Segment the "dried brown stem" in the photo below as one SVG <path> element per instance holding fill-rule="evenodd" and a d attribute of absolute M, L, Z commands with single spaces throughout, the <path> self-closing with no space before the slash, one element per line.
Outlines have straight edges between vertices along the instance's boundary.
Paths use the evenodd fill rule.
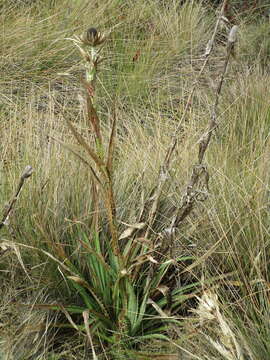
<path fill-rule="evenodd" d="M 9 218 L 12 212 L 14 206 L 18 199 L 25 181 L 26 179 L 32 175 L 33 171 L 32 167 L 29 165 L 27 166 L 26 166 L 20 178 L 20 180 L 16 191 L 13 197 L 10 201 L 4 212 L 2 220 L 0 224 L 0 229 L 5 225 L 9 224 L 8 223 Z"/>
<path fill-rule="evenodd" d="M 212 115 L 209 122 L 208 131 L 200 139 L 199 145 L 198 164 L 202 164 L 204 157 L 206 151 L 212 136 L 213 132 L 216 128 L 218 124 L 217 123 L 217 108 L 218 108 L 221 91 L 230 57 L 232 54 L 234 47 L 235 42 L 236 40 L 235 35 L 236 37 L 237 28 L 235 25 L 231 30 L 230 34 L 229 35 L 227 47 L 227 54 L 224 63 L 223 69 L 221 75 L 221 76 L 217 89 L 216 88 L 215 101 L 213 107 Z M 233 37 L 230 35 L 234 35 Z"/>
<path fill-rule="evenodd" d="M 164 162 L 164 166 L 168 169 L 171 161 L 172 155 L 176 147 L 178 140 L 178 134 L 181 129 L 181 125 L 185 119 L 187 115 L 193 96 L 196 89 L 199 83 L 200 78 L 206 67 L 209 61 L 210 55 L 212 51 L 219 26 L 221 20 L 224 14 L 228 1 L 229 0 L 224 0 L 217 20 L 213 32 L 212 36 L 207 45 L 207 47 L 204 55 L 205 59 L 198 75 L 193 83 L 192 88 L 189 94 L 182 116 L 176 129 L 174 133 L 172 142 L 167 150 Z"/>
<path fill-rule="evenodd" d="M 158 182 L 154 194 L 152 198 L 153 200 L 152 205 L 149 212 L 148 219 L 148 226 L 145 235 L 146 238 L 155 220 L 157 210 L 160 197 L 162 193 L 164 187 L 169 177 L 168 173 L 170 166 L 172 156 L 177 145 L 178 140 L 178 136 L 181 126 L 187 115 L 190 104 L 194 94 L 196 88 L 199 82 L 201 76 L 205 68 L 208 63 L 210 55 L 212 51 L 214 43 L 217 33 L 220 22 L 227 4 L 228 0 L 224 0 L 210 41 L 208 42 L 206 51 L 204 55 L 205 59 L 200 71 L 196 79 L 193 84 L 192 88 L 186 103 L 184 111 L 177 127 L 174 133 L 172 141 L 167 150 L 163 163 L 160 168 Z"/>
<path fill-rule="evenodd" d="M 217 121 L 217 110 L 218 106 L 223 83 L 230 57 L 232 53 L 236 39 L 237 26 L 234 26 L 231 30 L 228 40 L 227 53 L 224 64 L 219 83 L 218 84 L 215 95 L 215 101 L 214 101 L 212 114 L 210 118 L 207 132 L 202 136 L 199 142 L 198 161 L 196 165 L 194 165 L 192 175 L 189 183 L 186 189 L 186 193 L 183 199 L 183 203 L 178 212 L 175 222 L 174 227 L 177 227 L 191 212 L 196 201 L 202 201 L 207 198 L 208 188 L 209 176 L 206 165 L 203 165 L 203 161 L 213 133 L 218 126 Z M 198 184 L 200 180 L 203 180 L 205 190 L 204 192 L 198 189 Z"/>

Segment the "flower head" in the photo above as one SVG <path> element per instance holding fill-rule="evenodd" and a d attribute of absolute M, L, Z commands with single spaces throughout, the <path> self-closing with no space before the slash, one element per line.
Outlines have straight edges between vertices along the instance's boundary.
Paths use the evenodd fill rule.
<path fill-rule="evenodd" d="M 91 27 L 83 33 L 80 37 L 81 42 L 85 45 L 94 47 L 100 45 L 105 41 L 105 37 L 101 32 L 97 31 L 97 29 L 93 27 Z"/>

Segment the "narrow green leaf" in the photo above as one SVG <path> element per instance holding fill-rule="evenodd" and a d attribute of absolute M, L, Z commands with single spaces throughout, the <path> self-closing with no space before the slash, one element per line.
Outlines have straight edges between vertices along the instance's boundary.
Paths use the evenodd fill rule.
<path fill-rule="evenodd" d="M 68 279 L 72 280 L 73 284 L 77 286 L 85 301 L 89 309 L 96 310 L 99 308 L 99 310 L 109 318 L 109 315 L 105 306 L 102 301 L 96 293 L 94 289 L 82 278 L 77 278 L 69 275 Z M 84 288 L 85 288 L 90 292 L 89 296 L 87 293 Z"/>
<path fill-rule="evenodd" d="M 83 147 L 87 152 L 96 164 L 100 172 L 101 173 L 102 173 L 106 180 L 107 176 L 107 175 L 105 171 L 104 172 L 105 165 L 104 163 L 95 152 L 86 142 L 82 136 L 75 128 L 71 122 L 72 121 L 67 120 L 68 125 L 74 136 L 76 138 L 80 145 L 84 146 Z"/>
<path fill-rule="evenodd" d="M 127 317 L 129 318 L 131 326 L 131 331 L 132 331 L 136 324 L 138 313 L 138 300 L 135 291 L 134 287 L 134 283 L 132 284 L 127 280 L 126 284 L 127 288 L 128 300 L 128 308 Z"/>

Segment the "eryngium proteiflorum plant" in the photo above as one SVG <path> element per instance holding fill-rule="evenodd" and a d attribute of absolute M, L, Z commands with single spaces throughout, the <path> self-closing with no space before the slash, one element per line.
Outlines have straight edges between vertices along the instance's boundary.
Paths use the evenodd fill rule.
<path fill-rule="evenodd" d="M 181 323 L 176 316 L 184 301 L 192 297 L 199 288 L 199 282 L 186 283 L 180 286 L 180 275 L 175 275 L 179 265 L 191 260 L 190 256 L 185 256 L 172 259 L 168 252 L 169 246 L 163 243 L 170 241 L 149 231 L 153 222 L 155 202 L 149 207 L 148 212 L 138 223 L 128 226 L 126 230 L 120 234 L 117 219 L 113 182 L 115 137 L 116 129 L 116 116 L 114 116 L 108 141 L 104 141 L 99 118 L 94 106 L 95 87 L 97 68 L 101 60 L 100 51 L 106 37 L 94 28 L 90 28 L 87 32 L 80 37 L 75 37 L 71 39 L 81 53 L 86 73 L 86 77 L 82 81 L 85 91 L 87 120 L 93 136 L 89 139 L 79 132 L 76 127 L 71 121 L 67 120 L 68 126 L 84 152 L 78 152 L 71 150 L 88 168 L 92 176 L 92 184 L 88 184 L 92 188 L 93 217 L 89 232 L 81 232 L 75 241 L 81 248 L 80 259 L 73 255 L 67 253 L 64 245 L 58 244 L 53 256 L 61 268 L 70 286 L 83 302 L 82 306 L 70 305 L 66 306 L 50 305 L 49 309 L 60 310 L 66 314 L 71 326 L 88 336 L 94 355 L 94 348 L 93 343 L 102 341 L 103 345 L 122 347 L 129 347 L 148 339 L 168 339 L 166 335 L 169 325 L 175 330 Z M 105 206 L 108 226 L 104 222 L 104 212 L 100 205 Z M 82 258 L 84 266 L 79 264 Z M 70 316 L 74 315 L 74 321 Z"/>
<path fill-rule="evenodd" d="M 71 314 L 82 314 L 87 310 L 89 315 L 88 324 L 94 340 L 102 339 L 103 344 L 122 346 L 126 348 L 150 339 L 167 339 L 167 330 L 181 324 L 176 315 L 184 302 L 192 296 L 199 287 L 199 282 L 176 287 L 176 279 L 175 272 L 178 263 L 188 261 L 191 257 L 180 257 L 174 260 L 155 260 L 154 255 L 155 249 L 151 249 L 146 243 L 137 239 L 130 239 L 122 249 L 121 263 L 118 256 L 113 253 L 109 238 L 103 240 L 97 235 L 92 238 L 86 235 L 79 240 L 84 249 L 87 266 L 83 274 L 72 262 L 66 265 L 65 272 L 71 285 L 78 293 L 83 301 L 84 306 L 66 306 L 65 310 Z M 62 310 L 59 306 L 52 306 L 51 308 Z M 79 329 L 84 330 L 84 326 L 77 325 Z"/>
<path fill-rule="evenodd" d="M 92 27 L 84 35 L 71 39 L 81 53 L 86 73 L 86 77 L 82 81 L 85 90 L 86 104 L 86 123 L 90 126 L 86 134 L 81 134 L 76 126 L 68 119 L 67 124 L 80 146 L 80 152 L 66 145 L 84 164 L 89 169 L 92 179 L 90 184 L 92 203 L 92 220 L 88 229 L 79 232 L 73 242 L 78 244 L 75 252 L 69 254 L 64 244 L 58 243 L 54 248 L 54 254 L 49 254 L 61 267 L 62 271 L 75 294 L 79 295 L 83 305 L 50 305 L 50 309 L 62 310 L 73 328 L 84 333 L 88 338 L 95 358 L 95 350 L 94 343 L 102 341 L 102 346 L 107 345 L 114 349 L 131 347 L 150 339 L 157 339 L 169 340 L 167 330 L 178 332 L 181 322 L 178 317 L 184 302 L 194 296 L 200 290 L 200 282 L 191 280 L 185 282 L 181 276 L 182 270 L 188 271 L 200 263 L 200 258 L 188 267 L 186 262 L 194 260 L 189 256 L 175 256 L 173 249 L 174 235 L 179 226 L 199 201 L 204 201 L 208 195 L 208 184 L 209 174 L 203 160 L 213 133 L 217 126 L 216 115 L 221 90 L 230 56 L 233 50 L 237 32 L 237 25 L 231 29 L 228 39 L 227 51 L 222 74 L 216 93 L 212 115 L 209 121 L 207 132 L 200 139 L 197 163 L 194 165 L 191 177 L 181 206 L 176 208 L 174 213 L 169 219 L 170 223 L 160 232 L 154 231 L 163 189 L 169 178 L 168 173 L 176 144 L 179 127 L 175 129 L 175 135 L 167 150 L 163 164 L 160 168 L 158 180 L 149 197 L 143 203 L 135 224 L 128 225 L 125 231 L 120 234 L 114 190 L 114 167 L 116 127 L 116 117 L 114 109 L 111 124 L 110 134 L 106 137 L 102 130 L 100 119 L 94 105 L 97 68 L 101 61 L 100 53 L 106 37 Z M 207 64 L 226 2 L 224 3 L 205 56 L 205 61 L 198 78 Z M 191 99 L 196 86 L 196 81 L 189 97 Z M 200 183 L 204 184 L 204 191 L 200 190 Z M 186 106 L 183 117 L 185 117 L 188 107 Z M 73 319 L 71 314 L 78 314 Z"/>

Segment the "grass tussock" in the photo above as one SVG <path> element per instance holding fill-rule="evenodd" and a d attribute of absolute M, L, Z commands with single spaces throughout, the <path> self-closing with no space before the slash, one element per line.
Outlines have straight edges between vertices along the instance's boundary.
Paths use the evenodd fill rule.
<path fill-rule="evenodd" d="M 266 18 L 241 14 L 227 21 L 238 21 L 238 40 L 227 43 L 227 36 L 234 24 L 222 20 L 212 7 L 198 1 L 178 2 L 105 0 L 97 2 L 62 0 L 47 2 L 35 1 L 3 2 L 1 9 L 2 40 L 0 48 L 0 121 L 1 141 L 0 148 L 1 204 L 0 275 L 2 283 L 0 311 L 1 334 L 0 357 L 7 360 L 99 358 L 162 359 L 245 359 L 260 360 L 269 358 L 269 169 L 270 106 L 265 97 L 268 89 Z M 30 164 L 34 172 L 21 173 Z M 97 27 L 98 31 L 84 32 L 90 26 Z M 218 11 L 226 10 L 226 0 Z"/>

